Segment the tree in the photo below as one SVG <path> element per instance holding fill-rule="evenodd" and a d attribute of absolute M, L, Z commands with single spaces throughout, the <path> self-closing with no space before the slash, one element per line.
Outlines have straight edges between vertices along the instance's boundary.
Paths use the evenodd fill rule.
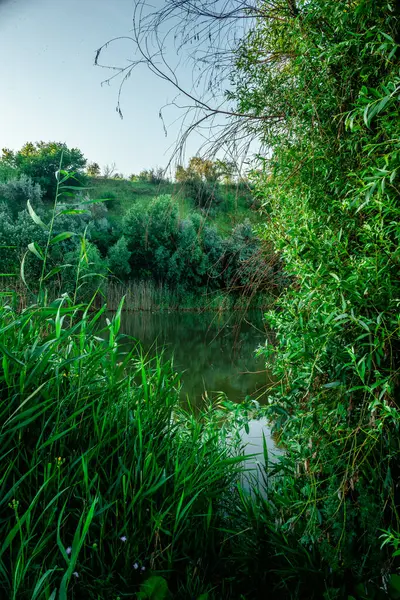
<path fill-rule="evenodd" d="M 91 177 L 99 177 L 100 175 L 101 170 L 99 164 L 96 162 L 91 162 L 93 163 L 89 163 L 87 167 L 87 174 Z"/>
<path fill-rule="evenodd" d="M 300 503 L 286 512 L 283 529 L 292 529 L 293 541 L 299 549 L 305 539 L 310 540 L 322 575 L 312 586 L 321 590 L 315 597 L 348 597 L 360 582 L 368 596 L 378 596 L 383 565 L 393 562 L 379 541 L 380 530 L 398 530 L 398 503 L 392 503 L 400 484 L 400 447 L 398 443 L 400 384 L 399 378 L 400 348 L 398 301 L 400 294 L 399 265 L 399 229 L 400 215 L 398 182 L 400 119 L 399 92 L 400 25 L 399 2 L 363 0 L 342 3 L 335 0 L 301 0 L 278 4 L 273 22 L 261 18 L 239 48 L 236 68 L 232 75 L 237 109 L 262 114 L 283 113 L 281 123 L 269 121 L 253 123 L 253 131 L 269 149 L 258 159 L 251 177 L 264 208 L 263 239 L 282 255 L 287 278 L 293 282 L 268 314 L 267 323 L 275 332 L 277 343 L 261 352 L 283 386 L 272 393 L 273 415 L 294 460 L 288 472 L 299 482 L 293 488 L 291 497 Z M 310 597 L 307 571 L 296 570 L 296 597 Z M 279 490 L 267 493 L 270 503 L 280 502 Z M 392 419 L 386 419 L 388 407 L 393 407 Z M 395 547 L 400 543 L 397 532 Z"/>
<path fill-rule="evenodd" d="M 106 179 L 111 179 L 113 176 L 116 170 L 116 164 L 117 163 L 113 162 L 110 164 L 106 164 L 103 168 L 103 177 Z"/>
<path fill-rule="evenodd" d="M 121 36 L 108 41 L 96 51 L 95 64 L 104 69 L 110 69 L 113 73 L 103 83 L 119 80 L 118 99 L 116 109 L 122 119 L 122 92 L 134 69 L 146 65 L 155 74 L 174 88 L 174 100 L 160 108 L 159 114 L 165 130 L 164 113 L 167 109 L 182 110 L 182 133 L 179 137 L 172 157 L 182 158 L 188 138 L 194 130 L 200 131 L 205 141 L 203 145 L 204 153 L 215 156 L 218 151 L 225 148 L 231 159 L 244 153 L 255 139 L 252 125 L 261 122 L 280 122 L 284 117 L 284 113 L 256 111 L 251 107 L 239 110 L 230 89 L 230 78 L 236 66 L 237 50 L 251 25 L 258 19 L 273 23 L 281 20 L 280 10 L 287 16 L 292 13 L 294 0 L 272 0 L 264 3 L 244 0 L 229 0 L 222 2 L 215 0 L 166 0 L 157 8 L 147 0 L 136 0 L 134 4 L 133 27 L 131 37 Z M 106 49 L 126 39 L 132 42 L 133 54 L 126 64 L 119 65 L 103 63 L 103 56 Z M 188 86 L 181 75 L 179 67 L 183 63 L 193 66 L 193 86 Z"/>
<path fill-rule="evenodd" d="M 3 150 L 3 159 L 16 168 L 23 174 L 31 178 L 35 183 L 39 184 L 46 199 L 51 200 L 54 198 L 57 182 L 55 174 L 60 168 L 75 175 L 68 180 L 68 185 L 79 185 L 85 183 L 84 170 L 87 162 L 81 151 L 76 148 L 69 148 L 64 142 L 40 142 L 33 143 L 28 141 L 19 151 L 10 153 Z"/>

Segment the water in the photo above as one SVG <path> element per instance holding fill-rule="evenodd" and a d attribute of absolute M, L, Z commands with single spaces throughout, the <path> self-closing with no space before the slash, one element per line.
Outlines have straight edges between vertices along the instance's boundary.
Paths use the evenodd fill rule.
<path fill-rule="evenodd" d="M 224 313 L 191 313 L 177 312 L 167 313 L 135 312 L 122 314 L 121 332 L 141 341 L 144 350 L 151 355 L 164 348 L 166 358 L 174 358 L 175 369 L 182 373 L 182 400 L 189 398 L 192 405 L 201 406 L 207 398 L 215 398 L 223 392 L 231 401 L 240 402 L 248 398 L 256 400 L 261 404 L 266 402 L 268 390 L 272 382 L 271 374 L 266 371 L 263 358 L 255 356 L 255 350 L 259 345 L 264 345 L 267 338 L 261 311 L 252 311 L 245 314 L 240 312 Z M 261 476 L 258 467 L 263 464 L 263 436 L 265 436 L 269 455 L 272 461 L 279 452 L 271 436 L 269 425 L 265 419 L 249 421 L 249 432 L 242 430 L 242 440 L 246 444 L 245 455 L 257 455 L 246 460 L 246 467 L 256 480 L 260 481 Z"/>
<path fill-rule="evenodd" d="M 189 398 L 193 406 L 202 406 L 206 397 L 214 399 L 223 392 L 231 401 L 240 402 L 249 397 L 263 403 L 266 399 L 266 393 L 271 383 L 270 373 L 266 372 L 263 357 L 255 357 L 255 349 L 260 345 L 264 345 L 267 335 L 263 324 L 262 311 L 253 311 L 245 313 L 235 311 L 231 313 L 186 313 L 182 312 L 162 313 L 140 312 L 122 313 L 121 332 L 141 341 L 144 351 L 154 354 L 164 347 L 166 359 L 174 357 L 175 370 L 182 373 L 182 399 Z"/>

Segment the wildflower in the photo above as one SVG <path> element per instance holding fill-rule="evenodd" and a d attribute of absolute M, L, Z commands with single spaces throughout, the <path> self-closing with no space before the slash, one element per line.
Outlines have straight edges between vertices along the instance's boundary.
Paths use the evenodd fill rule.
<path fill-rule="evenodd" d="M 127 541 L 127 537 L 126 536 L 122 536 L 121 538 L 120 536 L 120 539 L 122 542 L 126 542 Z"/>
<path fill-rule="evenodd" d="M 142 572 L 144 572 L 146 568 L 144 567 L 146 566 L 142 566 L 141 569 Z"/>
<path fill-rule="evenodd" d="M 71 554 L 72 550 L 72 548 L 71 547 L 67 547 L 66 550 L 66 554 L 69 555 Z"/>
<path fill-rule="evenodd" d="M 77 578 L 79 577 L 79 573 L 75 571 L 74 573 L 73 571 L 73 575 Z"/>
<path fill-rule="evenodd" d="M 136 571 L 139 567 L 139 566 L 137 562 L 136 561 L 133 565 L 133 567 Z"/>

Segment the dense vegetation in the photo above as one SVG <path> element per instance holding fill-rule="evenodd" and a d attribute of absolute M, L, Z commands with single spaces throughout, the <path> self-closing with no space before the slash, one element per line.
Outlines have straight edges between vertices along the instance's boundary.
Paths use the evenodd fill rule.
<path fill-rule="evenodd" d="M 1 164 L 3 209 L 1 245 L 18 247 L 23 280 L 35 288 L 37 303 L 19 312 L 4 300 L 0 315 L 1 454 L 0 583 L 6 597 L 39 599 L 116 597 L 250 600 L 267 597 L 363 600 L 400 597 L 399 312 L 399 100 L 400 6 L 393 0 L 291 0 L 262 2 L 259 15 L 237 51 L 230 98 L 239 113 L 253 116 L 249 130 L 269 148 L 250 175 L 252 189 L 262 203 L 263 218 L 256 237 L 247 223 L 238 223 L 232 232 L 211 226 L 209 208 L 216 225 L 221 209 L 225 165 L 194 161 L 176 171 L 182 195 L 170 188 L 127 207 L 120 199 L 105 212 L 105 204 L 71 190 L 71 172 L 58 171 L 53 209 L 46 204 L 47 190 L 7 152 Z M 255 270 L 261 274 L 261 289 L 273 287 L 281 294 L 266 318 L 275 331 L 275 343 L 260 349 L 276 376 L 266 411 L 271 418 L 284 451 L 278 462 L 265 466 L 266 489 L 243 490 L 236 430 L 246 419 L 246 410 L 210 411 L 199 417 L 184 413 L 177 403 L 178 380 L 171 365 L 148 361 L 139 351 L 124 356 L 118 344 L 120 312 L 99 332 L 100 313 L 90 313 L 91 303 L 78 306 L 76 300 L 94 296 L 101 280 L 109 279 L 109 265 L 123 283 L 133 277 L 181 289 L 247 288 Z M 173 186 L 151 170 L 120 184 L 124 186 Z M 17 267 L 15 248 L 3 248 L 8 271 Z M 54 278 L 64 296 L 49 303 L 48 294 Z M 80 163 L 74 166 L 79 184 L 83 183 Z M 89 172 L 104 186 L 94 164 Z"/>
<path fill-rule="evenodd" d="M 287 459 L 282 466 L 283 479 L 271 497 L 277 503 L 280 527 L 294 553 L 285 568 L 278 568 L 282 585 L 301 597 L 355 598 L 399 597 L 398 559 L 391 556 L 399 544 L 399 412 L 399 375 L 400 353 L 399 324 L 399 258 L 400 214 L 398 180 L 399 165 L 399 44 L 400 37 L 399 2 L 380 1 L 301 0 L 274 5 L 272 18 L 260 18 L 239 52 L 234 94 L 239 110 L 265 116 L 258 125 L 258 135 L 271 149 L 271 157 L 262 159 L 252 179 L 263 199 L 265 222 L 259 232 L 279 250 L 293 284 L 266 318 L 277 335 L 276 345 L 265 353 L 279 382 L 270 398 L 270 411 L 287 449 Z M 280 553 L 265 533 L 266 545 Z"/>
<path fill-rule="evenodd" d="M 109 307 L 115 309 L 126 290 L 147 289 L 146 301 L 139 305 L 128 297 L 127 308 L 145 308 L 174 307 L 176 297 L 182 307 L 224 306 L 224 294 L 236 301 L 244 295 L 250 298 L 268 289 L 272 292 L 278 283 L 278 268 L 265 268 L 269 258 L 253 231 L 249 217 L 254 221 L 256 215 L 248 183 L 235 183 L 227 179 L 228 167 L 198 158 L 191 159 L 188 169 L 177 168 L 178 182 L 174 184 L 164 178 L 160 169 L 151 169 L 125 180 L 118 173 L 113 179 L 102 177 L 92 163 L 85 172 L 86 160 L 78 149 L 70 149 L 63 144 L 41 142 L 36 144 L 27 143 L 18 153 L 4 149 L 0 167 L 0 195 L 1 215 L 0 236 L 3 272 L 17 274 L 24 255 L 24 280 L 34 290 L 41 269 L 40 260 L 49 227 L 55 235 L 65 236 L 56 247 L 52 243 L 47 259 L 57 270 L 53 279 L 55 294 L 72 290 L 78 273 L 85 278 L 78 289 L 78 298 L 85 301 L 98 286 L 109 298 Z M 58 185 L 54 174 L 61 165 L 63 174 L 62 186 Z M 33 222 L 27 211 L 34 211 L 37 217 Z M 55 194 L 57 198 L 55 213 L 51 200 Z M 57 268 L 64 258 L 63 270 Z"/>

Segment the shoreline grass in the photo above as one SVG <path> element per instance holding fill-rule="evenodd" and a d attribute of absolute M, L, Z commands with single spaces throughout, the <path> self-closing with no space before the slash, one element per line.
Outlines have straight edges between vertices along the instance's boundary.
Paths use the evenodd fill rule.
<path fill-rule="evenodd" d="M 217 585 L 223 543 L 229 548 L 226 526 L 226 516 L 238 478 L 242 459 L 226 441 L 226 435 L 211 413 L 205 413 L 199 420 L 179 406 L 179 379 L 170 363 L 163 363 L 160 358 L 149 360 L 137 349 L 121 357 L 118 335 L 121 307 L 104 331 L 105 340 L 97 326 L 104 309 L 93 316 L 85 307 L 73 307 L 65 298 L 46 306 L 32 306 L 17 314 L 9 307 L 0 308 L 0 345 L 2 352 L 0 422 L 1 470 L 0 493 L 0 588 L 2 597 L 23 599 L 133 597 L 151 577 L 161 577 L 174 591 L 174 598 L 199 597 Z"/>
<path fill-rule="evenodd" d="M 239 295 L 226 291 L 208 292 L 193 294 L 189 292 L 180 292 L 162 284 L 156 284 L 152 281 L 139 281 L 126 284 L 109 282 L 105 292 L 105 299 L 108 309 L 112 312 L 117 310 L 122 298 L 124 298 L 124 311 L 129 312 L 142 311 L 163 312 L 161 311 L 180 312 L 215 312 L 236 311 L 253 309 L 269 309 L 273 303 L 273 297 L 266 294 L 255 294 L 251 296 Z"/>

